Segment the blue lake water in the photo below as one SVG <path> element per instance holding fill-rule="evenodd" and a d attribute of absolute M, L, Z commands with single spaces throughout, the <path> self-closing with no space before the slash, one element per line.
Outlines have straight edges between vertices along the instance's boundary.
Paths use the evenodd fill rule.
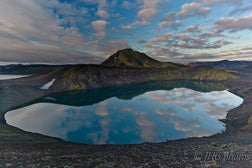
<path fill-rule="evenodd" d="M 125 89 L 119 88 L 102 89 L 83 93 L 78 92 L 70 93 L 62 93 L 58 95 L 48 96 L 28 104 L 24 107 L 10 111 L 4 115 L 8 124 L 22 129 L 27 131 L 64 139 L 64 140 L 73 142 L 91 144 L 130 144 L 148 142 L 159 142 L 190 137 L 196 137 L 209 136 L 225 130 L 225 125 L 218 120 L 226 117 L 227 111 L 240 105 L 243 101 L 243 99 L 231 93 L 227 90 L 213 91 L 196 91 L 189 88 L 158 87 L 139 91 L 141 87 L 139 86 Z"/>

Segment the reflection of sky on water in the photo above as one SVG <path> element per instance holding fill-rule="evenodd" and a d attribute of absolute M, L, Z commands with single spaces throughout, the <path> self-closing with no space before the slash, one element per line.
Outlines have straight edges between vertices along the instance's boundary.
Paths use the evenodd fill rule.
<path fill-rule="evenodd" d="M 239 97 L 227 91 L 217 91 L 205 93 L 197 92 L 189 89 L 181 88 L 168 91 L 152 91 L 136 97 L 130 100 L 122 100 L 115 98 L 111 98 L 96 104 L 87 106 L 77 107 L 44 103 L 35 104 L 19 109 L 8 112 L 5 116 L 8 124 L 15 126 L 27 131 L 39 133 L 64 139 L 68 141 L 95 144 L 118 144 L 139 143 L 148 141 L 157 142 L 174 139 L 178 139 L 188 137 L 195 137 L 208 136 L 218 132 L 224 129 L 223 123 L 217 120 L 225 117 L 227 111 L 240 105 L 243 100 Z"/>

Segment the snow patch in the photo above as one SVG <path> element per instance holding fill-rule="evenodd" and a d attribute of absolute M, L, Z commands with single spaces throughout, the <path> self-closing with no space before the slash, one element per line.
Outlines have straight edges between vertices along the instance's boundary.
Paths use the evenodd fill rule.
<path fill-rule="evenodd" d="M 40 89 L 47 90 L 52 86 L 56 79 L 52 79 L 51 81 L 45 84 L 41 87 L 40 88 Z"/>

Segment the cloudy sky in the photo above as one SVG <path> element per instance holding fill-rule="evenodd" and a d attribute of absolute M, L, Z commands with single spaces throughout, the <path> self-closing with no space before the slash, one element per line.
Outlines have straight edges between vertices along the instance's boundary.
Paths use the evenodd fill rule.
<path fill-rule="evenodd" d="M 132 48 L 146 53 L 150 56 L 161 61 L 189 62 L 198 61 L 221 60 L 225 59 L 236 60 L 252 60 L 252 1 L 248 0 L 0 0 L 0 64 L 17 63 L 48 63 L 53 64 L 76 63 L 99 63 L 119 49 L 128 48 Z"/>

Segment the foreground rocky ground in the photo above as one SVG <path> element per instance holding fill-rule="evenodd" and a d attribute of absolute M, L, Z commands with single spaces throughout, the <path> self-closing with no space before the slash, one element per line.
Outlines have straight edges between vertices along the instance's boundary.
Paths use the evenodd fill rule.
<path fill-rule="evenodd" d="M 6 101 L 6 105 L 1 105 L 0 110 L 1 114 L 0 121 L 0 167 L 232 167 L 237 167 L 252 168 L 252 77 L 251 73 L 246 71 L 240 74 L 240 79 L 226 81 L 225 84 L 229 87 L 230 91 L 244 98 L 244 103 L 239 107 L 230 111 L 225 121 L 227 129 L 224 133 L 215 135 L 210 137 L 196 138 L 192 138 L 174 141 L 169 141 L 161 143 L 148 143 L 133 145 L 88 145 L 68 143 L 58 139 L 42 136 L 37 134 L 27 133 L 15 128 L 9 126 L 5 124 L 3 117 L 7 107 L 11 102 Z M 5 96 L 15 93 L 10 88 L 8 93 L 2 92 Z M 42 96 L 43 92 L 38 92 L 37 95 Z"/>

